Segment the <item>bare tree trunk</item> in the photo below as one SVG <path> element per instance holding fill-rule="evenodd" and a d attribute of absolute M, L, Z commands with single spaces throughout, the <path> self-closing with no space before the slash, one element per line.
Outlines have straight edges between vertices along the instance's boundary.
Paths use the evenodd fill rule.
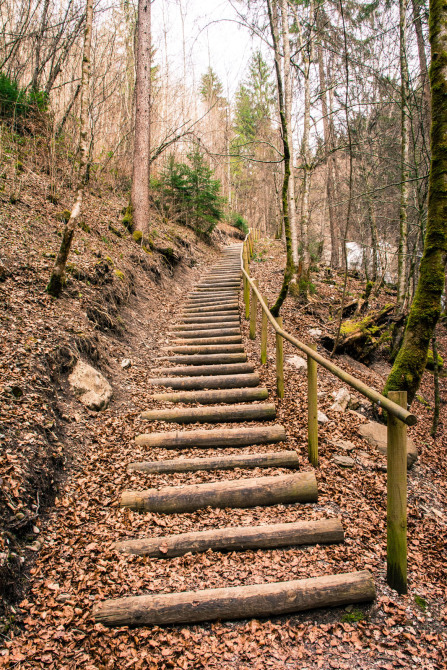
<path fill-rule="evenodd" d="M 79 178 L 75 201 L 70 217 L 64 228 L 60 247 L 50 279 L 46 289 L 49 294 L 55 297 L 59 297 L 65 282 L 65 269 L 74 233 L 81 211 L 83 200 L 87 170 L 88 152 L 89 147 L 88 136 L 88 103 L 91 63 L 91 48 L 93 13 L 93 0 L 87 0 L 86 4 L 84 42 L 82 65 L 81 88 L 80 133 L 80 145 L 79 152 L 80 156 L 79 173 Z"/>
<path fill-rule="evenodd" d="M 409 90 L 409 79 L 406 48 L 407 38 L 406 18 L 407 0 L 400 0 L 400 60 L 401 82 L 401 193 L 399 219 L 400 223 L 398 253 L 398 281 L 397 304 L 401 312 L 405 309 L 406 295 L 407 255 L 408 222 L 407 218 L 408 198 L 409 160 L 409 121 L 408 112 Z"/>
<path fill-rule="evenodd" d="M 424 116 L 429 119 L 431 110 L 430 89 L 425 44 L 421 20 L 419 0 L 412 0 L 414 23 L 417 41 L 420 71 L 421 82 L 423 93 L 425 112 Z"/>
<path fill-rule="evenodd" d="M 330 123 L 328 113 L 328 109 L 326 89 L 326 80 L 324 68 L 323 51 L 320 43 L 317 47 L 320 85 L 320 92 L 322 105 L 323 125 L 323 129 L 327 170 L 327 176 L 326 185 L 328 205 L 331 243 L 331 268 L 339 268 L 339 254 L 338 227 L 336 217 L 336 212 L 334 204 L 335 200 L 335 192 L 334 181 L 335 173 L 332 134 L 330 131 Z"/>
<path fill-rule="evenodd" d="M 296 267 L 299 259 L 298 254 L 298 235 L 296 209 L 295 184 L 294 175 L 294 154 L 292 124 L 292 78 L 290 57 L 289 25 L 287 0 L 280 0 L 281 18 L 282 27 L 281 30 L 281 38 L 283 50 L 284 108 L 285 118 L 288 130 L 288 139 L 290 159 L 290 165 L 291 177 L 288 184 L 288 198 L 289 220 L 291 234 L 292 252 L 293 262 Z"/>
<path fill-rule="evenodd" d="M 151 94 L 151 17 L 150 0 L 138 0 L 138 16 L 136 50 L 135 131 L 132 185 L 131 197 L 133 220 L 133 225 L 137 230 L 146 231 L 149 223 L 149 213 L 150 145 L 150 116 Z"/>
<path fill-rule="evenodd" d="M 40 29 L 38 33 L 35 48 L 35 65 L 32 79 L 31 88 L 34 90 L 38 90 L 39 86 L 41 62 L 40 57 L 42 42 L 46 27 L 47 23 L 47 19 L 49 4 L 49 0 L 44 0 L 44 4 L 42 12 L 41 22 Z"/>
<path fill-rule="evenodd" d="M 289 285 L 295 270 L 295 265 L 293 261 L 292 239 L 289 216 L 288 195 L 289 192 L 288 187 L 290 179 L 290 158 L 289 129 L 286 118 L 284 100 L 285 98 L 281 73 L 281 55 L 279 49 L 278 20 L 277 5 L 275 0 L 267 0 L 268 15 L 274 50 L 276 79 L 277 79 L 278 100 L 281 126 L 284 157 L 284 175 L 282 191 L 282 215 L 286 244 L 287 256 L 282 287 L 275 303 L 270 312 L 276 317 L 279 315 L 282 304 L 287 296 Z"/>

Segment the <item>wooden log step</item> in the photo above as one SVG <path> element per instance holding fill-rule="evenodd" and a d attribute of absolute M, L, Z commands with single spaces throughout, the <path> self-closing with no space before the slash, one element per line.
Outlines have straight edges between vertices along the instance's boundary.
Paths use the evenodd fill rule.
<path fill-rule="evenodd" d="M 256 421 L 271 420 L 276 418 L 276 409 L 274 403 L 268 403 L 264 404 L 214 406 L 189 408 L 165 409 L 149 410 L 142 413 L 139 418 L 146 420 L 171 422 L 176 423 L 219 423 L 241 421 Z"/>
<path fill-rule="evenodd" d="M 161 461 L 133 462 L 129 464 L 127 468 L 128 472 L 133 472 L 138 471 L 150 474 L 157 474 L 204 471 L 227 470 L 238 468 L 246 469 L 255 468 L 265 468 L 276 467 L 296 469 L 299 467 L 299 460 L 296 451 L 281 451 L 279 452 L 268 452 L 253 454 L 234 454 L 216 457 L 194 458 L 180 458 Z"/>
<path fill-rule="evenodd" d="M 227 353 L 239 353 L 244 352 L 244 347 L 240 344 L 207 345 L 191 345 L 190 344 L 183 346 L 173 346 L 161 347 L 161 351 L 167 351 L 179 354 L 204 354 Z"/>
<path fill-rule="evenodd" d="M 186 304 L 194 304 L 206 302 L 210 302 L 215 303 L 215 302 L 232 301 L 236 301 L 237 299 L 238 292 L 227 292 L 229 293 L 224 293 L 217 296 L 214 294 L 206 295 L 208 294 L 193 294 L 187 299 Z"/>
<path fill-rule="evenodd" d="M 228 291 L 227 287 L 208 286 L 205 286 L 201 287 L 197 287 L 195 292 L 199 292 L 205 294 L 210 293 L 215 294 L 220 293 L 224 293 Z"/>
<path fill-rule="evenodd" d="M 238 302 L 224 302 L 216 306 L 212 305 L 208 307 L 195 307 L 185 308 L 183 311 L 184 314 L 205 313 L 218 312 L 214 315 L 220 315 L 224 312 L 233 312 L 238 313 Z"/>
<path fill-rule="evenodd" d="M 205 289 L 212 291 L 216 289 L 229 288 L 240 289 L 240 280 L 236 280 L 228 281 L 220 280 L 222 281 L 213 281 L 203 282 L 196 285 L 196 290 L 200 290 Z"/>
<path fill-rule="evenodd" d="M 169 361 L 175 363 L 180 363 L 186 365 L 207 365 L 246 362 L 247 358 L 245 353 L 231 353 L 225 354 L 219 353 L 221 354 L 213 354 L 203 355 L 199 354 L 195 355 L 164 356 L 157 359 L 159 361 Z"/>
<path fill-rule="evenodd" d="M 189 308 L 196 308 L 213 306 L 218 307 L 224 300 L 205 299 L 207 300 L 189 300 L 184 303 L 183 307 L 188 309 Z M 231 302 L 235 299 L 232 297 L 229 302 Z"/>
<path fill-rule="evenodd" d="M 179 513 L 186 513 L 209 507 L 214 508 L 248 508 L 258 506 L 269 506 L 279 504 L 306 503 L 316 502 L 318 497 L 317 484 L 313 471 L 288 475 L 260 477 L 248 479 L 240 479 L 218 482 L 209 482 L 179 487 L 164 487 L 160 489 L 148 489 L 141 491 L 124 491 L 121 496 L 120 506 L 137 511 L 168 514 Z"/>
<path fill-rule="evenodd" d="M 198 403 L 202 404 L 227 403 L 252 402 L 266 400 L 268 397 L 268 389 L 261 387 L 257 388 L 241 388 L 185 392 L 152 394 L 151 399 L 162 402 L 185 403 Z"/>
<path fill-rule="evenodd" d="M 260 381 L 258 373 L 253 373 L 249 374 L 229 375 L 209 375 L 198 377 L 176 377 L 154 378 L 148 382 L 154 385 L 169 387 L 175 389 L 191 390 L 200 389 L 214 389 L 237 388 L 258 386 Z"/>
<path fill-rule="evenodd" d="M 177 332 L 173 331 L 177 337 L 181 337 L 183 339 L 190 339 L 188 338 L 196 339 L 213 337 L 236 336 L 241 334 L 240 326 L 235 326 L 231 328 L 198 329 L 190 331 L 185 331 Z"/>
<path fill-rule="evenodd" d="M 279 425 L 259 426 L 247 428 L 234 428 L 182 431 L 173 431 L 162 433 L 150 433 L 138 435 L 134 441 L 140 446 L 145 446 L 154 448 L 175 449 L 202 448 L 214 448 L 243 447 L 253 445 L 278 443 L 286 440 L 286 434 L 283 426 Z"/>
<path fill-rule="evenodd" d="M 167 559 L 191 553 L 202 553 L 209 550 L 216 551 L 242 551 L 317 544 L 339 543 L 344 541 L 344 532 L 339 517 L 314 521 L 304 521 L 263 525 L 251 527 L 231 527 L 163 536 L 128 540 L 116 543 L 114 548 L 121 553 Z"/>
<path fill-rule="evenodd" d="M 192 309 L 188 312 L 182 311 L 179 317 L 181 319 L 196 319 L 197 317 L 201 318 L 205 318 L 219 316 L 223 316 L 227 317 L 230 316 L 239 318 L 239 310 L 235 308 L 227 310 L 221 310 L 220 305 L 213 308 L 213 311 L 208 311 L 204 312 L 203 309 L 198 308 Z"/>
<path fill-rule="evenodd" d="M 174 339 L 172 344 L 179 345 L 185 345 L 189 344 L 196 345 L 202 344 L 203 345 L 226 344 L 237 344 L 242 342 L 242 337 L 234 335 L 235 336 L 221 336 L 197 338 L 189 340 L 187 339 Z"/>
<path fill-rule="evenodd" d="M 248 363 L 229 363 L 231 364 L 211 365 L 183 366 L 158 368 L 153 370 L 154 373 L 166 376 L 190 376 L 223 375 L 245 374 L 254 372 L 254 368 L 252 364 Z"/>
<path fill-rule="evenodd" d="M 197 323 L 177 325 L 172 328 L 173 332 L 178 332 L 198 330 L 215 330 L 233 328 L 239 326 L 238 321 L 224 321 L 220 323 Z"/>
<path fill-rule="evenodd" d="M 324 607 L 343 606 L 356 603 L 373 601 L 376 597 L 374 584 L 371 572 L 365 571 L 281 582 L 176 593 L 137 596 L 106 600 L 96 605 L 93 614 L 96 622 L 109 627 L 162 625 L 192 623 L 217 620 L 228 620 L 270 617 Z"/>
<path fill-rule="evenodd" d="M 205 323 L 203 324 L 211 323 L 240 322 L 240 317 L 236 314 L 227 314 L 229 315 L 215 317 L 209 316 L 198 316 L 186 317 L 179 320 L 178 324 L 194 324 Z"/>

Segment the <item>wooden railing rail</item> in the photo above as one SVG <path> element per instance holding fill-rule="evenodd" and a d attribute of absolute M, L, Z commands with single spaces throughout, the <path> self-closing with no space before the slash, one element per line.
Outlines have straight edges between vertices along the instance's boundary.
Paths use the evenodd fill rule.
<path fill-rule="evenodd" d="M 244 286 L 245 317 L 250 320 L 250 339 L 256 339 L 256 319 L 258 302 L 262 311 L 261 350 L 261 363 L 265 364 L 267 360 L 267 325 L 269 321 L 276 333 L 276 362 L 277 394 L 281 399 L 284 395 L 283 350 L 282 339 L 286 340 L 307 356 L 308 389 L 308 446 L 309 460 L 316 468 L 318 464 L 317 377 L 317 368 L 319 364 L 346 384 L 388 412 L 388 456 L 387 486 L 388 496 L 387 519 L 387 576 L 388 584 L 400 593 L 407 593 L 406 524 L 406 478 L 407 448 L 406 427 L 417 424 L 417 417 L 407 409 L 407 392 L 390 392 L 390 399 L 345 371 L 317 352 L 315 344 L 306 345 L 282 328 L 282 317 L 275 318 L 271 313 L 259 289 L 257 280 L 253 280 L 249 274 L 249 262 L 253 255 L 254 242 L 258 239 L 258 231 L 250 231 L 244 241 L 241 251 L 241 264 Z"/>

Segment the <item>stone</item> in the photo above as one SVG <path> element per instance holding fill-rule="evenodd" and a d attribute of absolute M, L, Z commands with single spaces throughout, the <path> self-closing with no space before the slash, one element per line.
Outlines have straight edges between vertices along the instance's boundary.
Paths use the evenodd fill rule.
<path fill-rule="evenodd" d="M 295 367 L 297 370 L 302 371 L 306 371 L 307 369 L 307 360 L 297 355 L 295 355 L 290 357 L 286 358 L 286 363 L 287 363 Z"/>
<path fill-rule="evenodd" d="M 42 544 L 40 541 L 36 540 L 36 541 L 29 545 L 26 545 L 26 549 L 32 550 L 34 552 L 39 552 L 42 546 Z"/>
<path fill-rule="evenodd" d="M 77 396 L 79 401 L 89 409 L 99 411 L 105 409 L 108 405 L 111 399 L 113 391 L 111 386 L 103 375 L 93 367 L 83 361 L 79 360 L 76 364 L 74 369 L 68 379 L 70 385 L 75 395 Z"/>
<path fill-rule="evenodd" d="M 56 601 L 64 603 L 65 602 L 71 599 L 71 594 L 69 593 L 61 593 L 56 596 Z"/>
<path fill-rule="evenodd" d="M 358 427 L 358 432 L 370 445 L 378 449 L 380 453 L 387 454 L 387 428 L 385 425 L 371 421 Z M 408 437 L 407 440 L 407 466 L 410 470 L 418 458 L 418 453 L 417 448 L 412 439 Z"/>
<path fill-rule="evenodd" d="M 355 466 L 355 462 L 351 457 L 347 456 L 339 455 L 335 455 L 333 458 L 335 464 L 341 467 L 347 468 L 351 468 Z"/>
<path fill-rule="evenodd" d="M 335 402 L 331 405 L 330 410 L 337 412 L 345 412 L 348 406 L 350 398 L 350 394 L 346 389 L 342 387 L 333 395 Z"/>
<path fill-rule="evenodd" d="M 355 445 L 351 442 L 346 440 L 339 440 L 334 443 L 334 444 L 338 447 L 344 450 L 349 453 L 353 451 L 355 449 Z"/>
<path fill-rule="evenodd" d="M 131 367 L 132 363 L 130 359 L 123 359 L 121 363 L 122 370 L 123 369 L 127 369 Z"/>
<path fill-rule="evenodd" d="M 353 410 L 357 410 L 359 407 L 361 403 L 361 401 L 357 398 L 351 395 L 350 400 L 348 406 L 349 409 Z"/>
<path fill-rule="evenodd" d="M 313 329 L 309 329 L 309 335 L 314 338 L 317 338 L 321 336 L 322 335 L 322 331 L 320 329 L 316 328 L 311 328 Z"/>
<path fill-rule="evenodd" d="M 317 417 L 317 421 L 322 424 L 327 423 L 329 420 L 327 416 L 324 413 L 319 410 L 318 409 Z"/>

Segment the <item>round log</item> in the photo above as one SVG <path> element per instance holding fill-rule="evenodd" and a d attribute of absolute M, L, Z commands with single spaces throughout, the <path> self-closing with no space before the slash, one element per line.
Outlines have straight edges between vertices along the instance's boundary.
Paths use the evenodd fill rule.
<path fill-rule="evenodd" d="M 130 463 L 127 468 L 129 472 L 139 471 L 151 474 L 204 471 L 227 470 L 238 468 L 242 469 L 279 467 L 295 469 L 299 467 L 299 460 L 296 451 L 281 451 L 279 452 L 270 452 L 251 454 L 233 454 L 216 457 L 194 458 L 180 458 L 161 461 L 151 461 Z"/>
<path fill-rule="evenodd" d="M 304 521 L 244 527 L 232 527 L 164 536 L 123 541 L 116 544 L 115 549 L 123 553 L 161 558 L 170 558 L 184 555 L 188 553 L 202 553 L 209 550 L 216 551 L 238 551 L 295 546 L 310 544 L 335 543 L 344 542 L 344 532 L 339 518 L 333 518 L 314 521 Z"/>
<path fill-rule="evenodd" d="M 316 502 L 318 498 L 317 483 L 313 472 L 303 472 L 289 475 L 270 476 L 219 482 L 209 482 L 179 487 L 164 487 L 160 489 L 148 489 L 141 491 L 124 491 L 121 496 L 120 506 L 137 511 L 168 514 L 190 512 L 209 507 L 214 508 L 246 508 L 258 506 L 269 506 L 279 504 Z"/>
<path fill-rule="evenodd" d="M 219 328 L 188 331 L 183 331 L 179 333 L 183 339 L 188 338 L 199 338 L 231 336 L 239 335 L 241 331 L 240 332 L 240 327 L 235 325 L 233 328 Z M 176 333 L 177 337 L 179 335 Z"/>
<path fill-rule="evenodd" d="M 196 323 L 180 325 L 177 325 L 172 328 L 172 331 L 177 333 L 194 331 L 195 330 L 218 330 L 222 329 L 235 328 L 240 325 L 237 320 L 235 321 L 226 321 L 219 323 Z"/>
<path fill-rule="evenodd" d="M 244 348 L 241 344 L 207 345 L 191 345 L 190 344 L 183 346 L 175 346 L 161 347 L 161 351 L 167 351 L 182 354 L 203 354 L 226 353 L 240 353 L 244 352 Z"/>
<path fill-rule="evenodd" d="M 191 366 L 202 365 L 224 364 L 233 363 L 239 363 L 246 362 L 247 358 L 246 353 L 220 353 L 216 354 L 200 355 L 201 354 L 193 355 L 163 356 L 156 359 L 159 361 L 169 361 L 175 363 L 180 363 Z"/>
<path fill-rule="evenodd" d="M 141 414 L 141 419 L 155 421 L 162 421 L 178 423 L 192 423 L 196 422 L 205 423 L 217 423 L 239 421 L 258 421 L 274 419 L 276 416 L 276 409 L 274 403 L 267 404 L 237 405 L 199 407 L 195 408 L 167 409 L 148 410 Z"/>
<path fill-rule="evenodd" d="M 268 398 L 268 389 L 259 387 L 257 388 L 244 388 L 226 389 L 203 391 L 182 392 L 176 393 L 163 393 L 151 395 L 151 399 L 163 402 L 170 402 L 210 404 L 221 402 L 224 403 L 251 402 L 264 400 Z"/>
<path fill-rule="evenodd" d="M 241 343 L 243 338 L 239 335 L 232 335 L 230 336 L 222 336 L 195 338 L 191 338 L 190 340 L 183 338 L 174 339 L 173 342 L 174 345 L 185 345 L 189 344 L 194 345 L 204 345 Z"/>
<path fill-rule="evenodd" d="M 228 375 L 222 375 L 195 377 L 177 377 L 155 378 L 149 380 L 150 384 L 168 387 L 175 389 L 191 390 L 200 389 L 238 388 L 260 385 L 259 384 L 259 377 L 258 373 L 250 373 L 252 374 Z"/>
<path fill-rule="evenodd" d="M 283 426 L 279 425 L 261 426 L 245 428 L 234 428 L 184 431 L 173 431 L 161 433 L 151 433 L 138 435 L 134 441 L 140 446 L 145 446 L 169 449 L 196 448 L 241 447 L 260 444 L 268 444 L 286 441 L 286 434 Z"/>
<path fill-rule="evenodd" d="M 254 371 L 253 365 L 249 363 L 229 363 L 231 364 L 209 365 L 182 366 L 176 367 L 166 367 L 155 369 L 152 372 L 159 375 L 182 376 L 229 375 L 251 373 Z"/>

